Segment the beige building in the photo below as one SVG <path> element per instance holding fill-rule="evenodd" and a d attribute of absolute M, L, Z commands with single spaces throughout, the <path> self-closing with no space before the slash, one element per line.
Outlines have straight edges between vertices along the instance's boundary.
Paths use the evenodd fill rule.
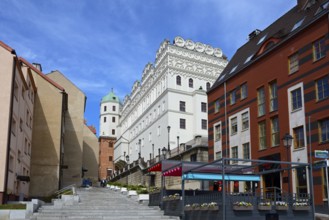
<path fill-rule="evenodd" d="M 29 194 L 30 168 L 32 131 L 33 123 L 32 119 L 34 114 L 33 110 L 34 100 L 36 89 L 32 76 L 30 72 L 23 73 L 18 59 L 14 50 L 7 45 L 0 41 L 0 78 L 0 105 L 3 109 L 0 113 L 1 128 L 0 137 L 0 205 L 8 200 L 14 200 L 27 198 Z"/>
<path fill-rule="evenodd" d="M 96 135 L 96 131 L 97 130 L 92 127 L 90 127 L 85 124 L 84 126 L 83 133 L 84 133 L 83 138 L 83 167 L 86 171 L 84 174 L 83 178 L 89 179 L 93 181 L 94 183 L 98 181 L 98 175 L 99 159 L 98 154 L 99 156 L 99 148 L 98 139 Z"/>
<path fill-rule="evenodd" d="M 32 74 L 39 92 L 36 95 L 35 100 L 33 124 L 34 122 L 32 141 L 31 170 L 30 195 L 32 197 L 44 197 L 48 196 L 60 188 L 61 186 L 63 168 L 65 168 L 63 161 L 65 128 L 64 126 L 65 116 L 67 109 L 67 94 L 62 86 L 56 83 L 40 71 L 42 70 L 37 68 L 24 59 L 20 58 L 22 64 L 23 72 L 28 72 L 29 70 Z"/>
<path fill-rule="evenodd" d="M 62 186 L 64 187 L 72 184 L 81 185 L 82 169 L 83 150 L 84 122 L 84 113 L 86 102 L 86 98 L 85 94 L 59 71 L 54 71 L 46 75 L 51 79 L 65 88 L 65 91 L 68 95 L 68 108 L 65 114 L 64 125 L 65 129 L 64 144 L 64 155 L 62 159 L 66 169 L 63 169 L 63 173 Z"/>

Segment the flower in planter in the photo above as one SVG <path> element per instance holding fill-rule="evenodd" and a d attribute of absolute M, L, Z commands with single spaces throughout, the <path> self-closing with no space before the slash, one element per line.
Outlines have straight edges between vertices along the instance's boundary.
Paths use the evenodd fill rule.
<path fill-rule="evenodd" d="M 248 207 L 253 206 L 251 203 L 243 201 L 239 201 L 241 202 L 236 202 L 232 204 L 235 206 L 239 206 Z"/>
<path fill-rule="evenodd" d="M 212 202 L 207 205 L 210 207 L 216 207 L 218 204 L 216 202 Z"/>
<path fill-rule="evenodd" d="M 201 205 L 197 203 L 193 203 L 192 206 L 194 208 L 199 208 L 200 206 Z"/>
<path fill-rule="evenodd" d="M 276 206 L 288 206 L 288 204 L 286 202 L 282 201 L 276 201 Z"/>
<path fill-rule="evenodd" d="M 191 207 L 191 205 L 190 204 L 186 204 L 185 207 Z"/>
<path fill-rule="evenodd" d="M 296 202 L 292 204 L 294 205 L 292 206 L 299 207 L 308 206 L 310 205 L 306 202 Z"/>
<path fill-rule="evenodd" d="M 271 203 L 269 202 L 261 202 L 260 201 L 259 206 L 271 206 Z"/>
<path fill-rule="evenodd" d="M 201 207 L 206 208 L 204 207 L 208 207 L 208 203 L 203 203 L 202 202 Z"/>

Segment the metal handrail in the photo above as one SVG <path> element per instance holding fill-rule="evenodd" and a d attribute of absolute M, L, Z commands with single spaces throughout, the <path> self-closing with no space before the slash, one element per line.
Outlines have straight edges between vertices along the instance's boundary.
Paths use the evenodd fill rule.
<path fill-rule="evenodd" d="M 62 195 L 63 192 L 69 189 L 71 189 L 74 196 L 76 194 L 75 187 L 76 189 L 76 184 L 72 184 L 70 185 L 65 187 L 55 192 L 54 191 L 54 195 L 56 195 L 56 197 L 60 197 L 58 196 Z"/>

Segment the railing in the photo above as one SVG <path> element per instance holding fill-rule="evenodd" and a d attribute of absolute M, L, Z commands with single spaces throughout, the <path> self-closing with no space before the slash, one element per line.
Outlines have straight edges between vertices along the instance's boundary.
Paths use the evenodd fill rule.
<path fill-rule="evenodd" d="M 63 193 L 71 190 L 73 195 L 76 195 L 76 189 L 75 191 L 76 185 L 77 184 L 74 184 L 67 186 L 55 192 L 54 195 L 58 198 L 63 194 L 65 194 Z"/>

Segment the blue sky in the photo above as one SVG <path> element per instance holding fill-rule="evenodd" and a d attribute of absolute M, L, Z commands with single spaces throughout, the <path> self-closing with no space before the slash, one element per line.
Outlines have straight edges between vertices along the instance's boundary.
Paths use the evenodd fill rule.
<path fill-rule="evenodd" d="M 176 36 L 181 36 L 185 39 L 189 39 L 221 48 L 226 56 L 230 59 L 238 48 L 247 42 L 248 34 L 255 29 L 264 29 L 286 12 L 296 5 L 297 0 L 235 0 L 231 1 L 217 0 L 56 0 L 0 0 L 0 40 L 4 42 L 16 50 L 17 54 L 32 63 L 42 63 L 43 72 L 48 73 L 54 70 L 59 70 L 84 92 L 87 97 L 85 116 L 87 123 L 95 126 L 98 132 L 99 126 L 99 107 L 101 98 L 107 94 L 113 88 L 115 93 L 121 98 L 130 93 L 134 81 L 140 79 L 143 69 L 148 62 L 154 63 L 156 51 L 164 39 L 168 39 L 172 42 Z"/>

